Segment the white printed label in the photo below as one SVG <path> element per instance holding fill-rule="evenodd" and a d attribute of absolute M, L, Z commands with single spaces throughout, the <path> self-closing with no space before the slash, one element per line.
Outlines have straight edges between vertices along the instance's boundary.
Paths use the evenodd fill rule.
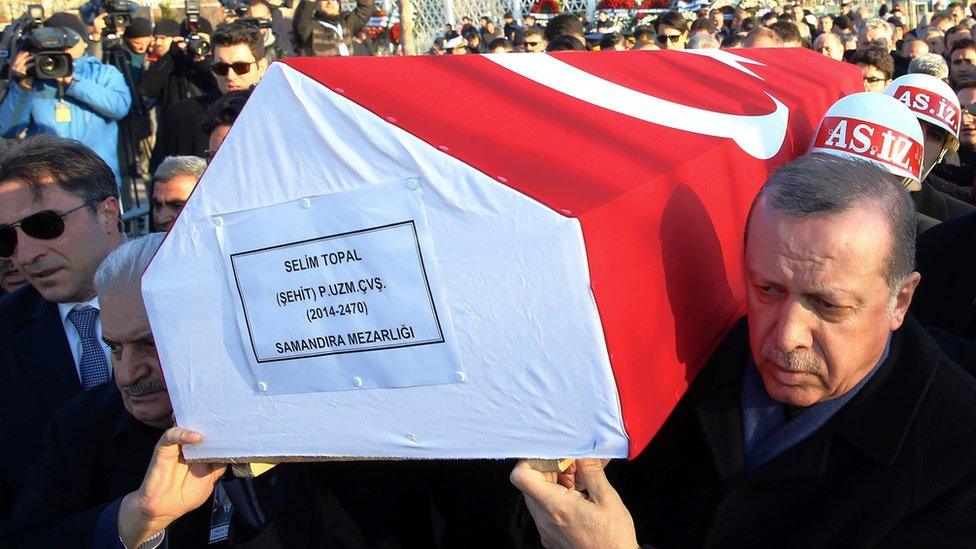
<path fill-rule="evenodd" d="M 257 362 L 261 363 L 307 357 L 405 347 L 445 342 L 433 300 L 414 220 L 403 222 L 231 255 L 237 288 L 242 301 L 250 340 Z"/>
<path fill-rule="evenodd" d="M 227 284 L 256 393 L 267 395 L 458 383 L 461 369 L 458 348 L 438 273 L 421 185 L 415 180 L 375 185 L 248 210 L 223 214 L 213 218 L 214 231 L 226 260 Z"/>

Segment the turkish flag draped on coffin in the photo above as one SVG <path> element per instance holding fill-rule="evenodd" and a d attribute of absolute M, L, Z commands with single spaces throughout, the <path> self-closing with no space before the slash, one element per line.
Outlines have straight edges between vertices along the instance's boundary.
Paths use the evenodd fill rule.
<path fill-rule="evenodd" d="M 835 99 L 862 88 L 859 70 L 808 51 L 776 49 L 533 54 L 437 57 L 294 59 L 273 65 L 245 108 L 144 278 L 144 292 L 178 422 L 208 435 L 203 444 L 187 449 L 190 458 L 393 457 L 411 458 L 635 456 L 646 446 L 722 337 L 745 309 L 741 267 L 743 227 L 750 203 L 769 172 L 806 151 L 821 116 Z M 316 248 L 333 268 L 367 269 L 392 290 L 420 283 L 432 332 L 426 340 L 421 321 L 399 334 L 373 326 L 389 310 L 413 307 L 410 296 L 375 298 L 365 289 L 353 324 L 329 315 L 333 285 L 278 292 L 278 304 L 261 310 L 264 279 L 262 258 L 286 249 L 314 258 L 309 245 L 343 247 L 357 263 L 339 266 L 332 248 Z M 302 330 L 320 330 L 321 337 L 277 338 L 261 325 L 263 316 L 289 310 L 305 311 Z M 397 241 L 414 237 L 396 232 L 400 218 L 410 219 L 418 253 L 396 256 Z M 417 256 L 423 277 L 413 277 L 375 259 L 388 254 L 402 264 Z M 303 259 L 287 268 L 318 269 L 317 261 Z M 355 209 L 355 220 L 334 221 Z M 422 366 L 443 363 L 443 373 Z"/>

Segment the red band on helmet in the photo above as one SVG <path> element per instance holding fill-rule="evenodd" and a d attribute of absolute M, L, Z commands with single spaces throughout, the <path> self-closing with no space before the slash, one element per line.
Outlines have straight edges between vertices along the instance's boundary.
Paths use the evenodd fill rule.
<path fill-rule="evenodd" d="M 923 156 L 923 145 L 907 135 L 881 125 L 853 118 L 829 116 L 823 119 L 813 144 L 815 148 L 834 150 L 872 160 L 911 173 L 917 178 L 921 172 L 921 167 Z"/>
<path fill-rule="evenodd" d="M 925 89 L 912 86 L 903 85 L 898 87 L 893 96 L 907 106 L 914 112 L 934 118 L 942 121 L 957 134 L 960 128 L 961 114 L 959 109 L 948 100 L 940 95 Z"/>

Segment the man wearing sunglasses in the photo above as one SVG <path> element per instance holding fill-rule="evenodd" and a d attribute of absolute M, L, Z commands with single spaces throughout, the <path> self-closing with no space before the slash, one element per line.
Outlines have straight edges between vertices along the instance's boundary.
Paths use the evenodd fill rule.
<path fill-rule="evenodd" d="M 0 258 L 8 259 L 25 276 L 29 285 L 0 300 L 0 430 L 18 443 L 0 446 L 0 521 L 5 518 L 22 487 L 26 470 L 40 454 L 41 437 L 53 412 L 73 394 L 111 380 L 107 350 L 101 342 L 98 324 L 99 305 L 92 281 L 95 270 L 108 253 L 121 243 L 118 191 L 113 171 L 94 151 L 76 141 L 39 134 L 11 148 L 0 162 Z"/>
<path fill-rule="evenodd" d="M 688 39 L 689 23 L 679 12 L 672 10 L 661 15 L 655 22 L 656 40 L 660 48 L 668 50 L 684 50 Z"/>
<path fill-rule="evenodd" d="M 266 72 L 268 64 L 265 54 L 264 40 L 257 26 L 241 21 L 220 25 L 212 36 L 213 60 L 211 68 L 217 82 L 218 92 L 206 94 L 175 103 L 167 112 L 160 126 L 150 165 L 154 172 L 165 157 L 187 155 L 204 157 L 208 146 L 209 134 L 201 129 L 200 124 L 205 119 L 208 109 L 220 96 L 229 92 L 248 89 L 256 85 Z"/>

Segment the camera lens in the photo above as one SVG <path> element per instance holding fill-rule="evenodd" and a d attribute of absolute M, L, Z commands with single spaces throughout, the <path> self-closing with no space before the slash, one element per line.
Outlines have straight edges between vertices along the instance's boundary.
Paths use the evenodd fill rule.
<path fill-rule="evenodd" d="M 36 75 L 39 79 L 50 80 L 73 74 L 73 63 L 70 55 L 60 52 L 55 53 L 45 53 L 36 55 L 35 67 Z"/>

